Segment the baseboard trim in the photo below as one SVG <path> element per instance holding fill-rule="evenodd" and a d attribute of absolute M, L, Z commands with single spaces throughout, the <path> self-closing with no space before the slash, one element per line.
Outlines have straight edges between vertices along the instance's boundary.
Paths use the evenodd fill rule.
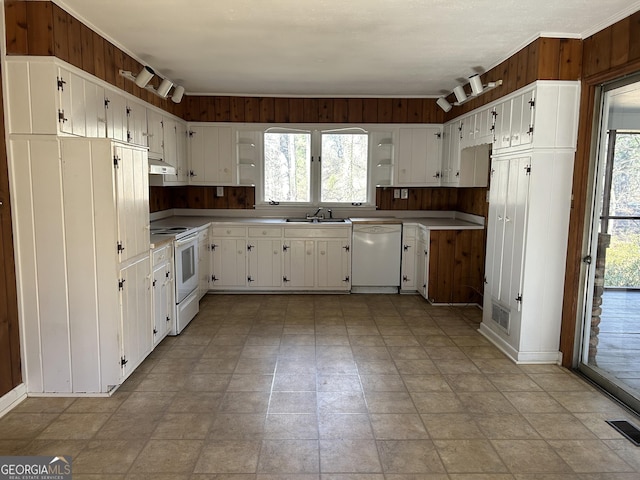
<path fill-rule="evenodd" d="M 515 349 L 482 322 L 478 331 L 503 353 L 516 364 L 560 364 L 562 357 L 561 352 L 521 352 Z"/>
<path fill-rule="evenodd" d="M 27 398 L 27 393 L 26 386 L 23 382 L 12 390 L 8 392 L 0 398 L 0 418 L 7 414 L 11 410 L 25 399 Z"/>

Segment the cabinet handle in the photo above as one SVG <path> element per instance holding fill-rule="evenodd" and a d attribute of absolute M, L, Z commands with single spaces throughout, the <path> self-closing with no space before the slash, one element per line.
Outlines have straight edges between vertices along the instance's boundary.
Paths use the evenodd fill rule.
<path fill-rule="evenodd" d="M 350 281 L 350 277 L 348 276 L 346 276 L 343 280 L 343 282 L 348 282 Z"/>
<path fill-rule="evenodd" d="M 433 177 L 436 178 L 440 178 L 440 172 L 436 172 L 435 176 L 434 174 Z"/>
<path fill-rule="evenodd" d="M 497 216 L 498 221 L 502 221 L 503 219 L 503 217 L 499 215 L 498 218 Z"/>

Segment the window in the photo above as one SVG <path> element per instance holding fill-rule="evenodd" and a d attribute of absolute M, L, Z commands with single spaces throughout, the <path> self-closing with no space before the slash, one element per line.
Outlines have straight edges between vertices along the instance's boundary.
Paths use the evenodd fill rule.
<path fill-rule="evenodd" d="M 310 202 L 311 170 L 311 135 L 307 133 L 264 133 L 264 200 L 270 202 Z"/>
<path fill-rule="evenodd" d="M 367 203 L 368 165 L 368 134 L 322 133 L 321 190 L 320 201 L 324 203 Z"/>
<path fill-rule="evenodd" d="M 316 204 L 364 204 L 369 202 L 369 134 L 359 129 L 357 133 L 350 131 L 308 132 L 304 131 L 264 132 L 264 165 L 263 202 L 268 203 Z"/>

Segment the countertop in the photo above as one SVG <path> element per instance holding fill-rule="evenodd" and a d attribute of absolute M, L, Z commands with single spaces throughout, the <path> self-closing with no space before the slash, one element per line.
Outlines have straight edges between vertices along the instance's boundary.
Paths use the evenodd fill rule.
<path fill-rule="evenodd" d="M 221 217 L 211 216 L 172 216 L 152 222 L 154 226 L 164 226 L 168 227 L 181 226 L 193 228 L 200 228 L 212 223 L 231 225 L 230 224 L 252 226 L 250 225 L 262 226 L 266 225 L 298 227 L 302 225 L 309 226 L 320 226 L 324 228 L 332 228 L 349 226 L 353 224 L 388 224 L 421 225 L 430 230 L 454 230 L 485 229 L 484 225 L 466 220 L 456 218 L 438 217 L 407 218 L 389 217 L 356 217 L 350 218 L 350 222 L 344 223 L 323 223 L 317 224 L 298 222 L 288 222 L 283 218 L 258 217 L 250 218 Z M 161 235 L 151 235 L 152 248 L 157 248 L 166 242 L 172 241 L 173 237 Z"/>

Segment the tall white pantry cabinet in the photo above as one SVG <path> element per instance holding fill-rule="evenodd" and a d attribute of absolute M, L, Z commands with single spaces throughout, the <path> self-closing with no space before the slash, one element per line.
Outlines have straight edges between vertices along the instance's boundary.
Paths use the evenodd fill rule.
<path fill-rule="evenodd" d="M 152 349 L 151 296 L 148 203 L 148 162 L 146 149 L 104 139 L 68 138 L 49 135 L 11 135 L 10 140 L 10 171 L 15 210 L 14 218 L 19 304 L 24 331 L 24 366 L 29 394 L 108 394 L 130 374 Z"/>
<path fill-rule="evenodd" d="M 479 330 L 517 363 L 560 363 L 559 343 L 569 219 L 571 204 L 573 165 L 576 145 L 579 98 L 579 83 L 568 81 L 539 81 L 535 84 L 500 100 L 496 113 L 496 128 L 492 155 L 483 306 L 483 320 Z"/>

